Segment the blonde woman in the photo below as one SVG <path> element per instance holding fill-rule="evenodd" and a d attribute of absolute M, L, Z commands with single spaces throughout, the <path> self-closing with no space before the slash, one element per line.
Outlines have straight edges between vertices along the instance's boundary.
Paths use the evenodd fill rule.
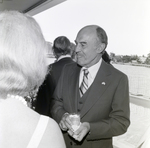
<path fill-rule="evenodd" d="M 37 113 L 28 107 L 26 102 L 24 98 L 30 94 L 36 92 L 37 90 L 44 80 L 45 76 L 47 72 L 46 59 L 47 45 L 44 39 L 39 26 L 33 18 L 25 14 L 20 13 L 15 11 L 5 11 L 0 13 L 0 148 L 65 148 L 65 143 L 58 125 L 53 119 L 41 115 Z"/>

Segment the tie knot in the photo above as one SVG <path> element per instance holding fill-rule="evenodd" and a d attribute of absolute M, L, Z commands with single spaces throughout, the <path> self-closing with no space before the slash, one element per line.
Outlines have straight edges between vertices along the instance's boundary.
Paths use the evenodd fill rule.
<path fill-rule="evenodd" d="M 89 72 L 88 69 L 84 69 L 84 75 L 88 75 Z"/>

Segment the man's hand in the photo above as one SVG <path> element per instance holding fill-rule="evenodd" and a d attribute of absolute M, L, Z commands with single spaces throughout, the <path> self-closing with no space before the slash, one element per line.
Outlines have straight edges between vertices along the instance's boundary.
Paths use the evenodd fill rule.
<path fill-rule="evenodd" d="M 71 130 L 68 131 L 69 135 L 73 137 L 74 139 L 78 141 L 82 141 L 83 138 L 89 133 L 90 129 L 90 124 L 87 122 L 85 122 L 81 124 L 79 128 L 80 129 L 78 129 L 74 132 Z"/>
<path fill-rule="evenodd" d="M 60 127 L 63 131 L 72 130 L 70 118 L 69 117 L 69 113 L 65 113 L 62 118 L 59 124 Z"/>

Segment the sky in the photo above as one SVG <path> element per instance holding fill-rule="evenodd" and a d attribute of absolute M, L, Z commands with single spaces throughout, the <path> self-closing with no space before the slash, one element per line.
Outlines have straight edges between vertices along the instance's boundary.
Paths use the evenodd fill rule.
<path fill-rule="evenodd" d="M 56 37 L 61 36 L 65 36 L 69 38 L 71 42 L 74 42 L 77 34 L 80 29 L 87 25 L 91 25 L 93 24 L 98 25 L 103 28 L 106 32 L 108 36 L 108 45 L 106 50 L 110 55 L 111 51 L 117 55 L 130 55 L 147 56 L 150 52 L 150 0 L 68 0 L 58 5 L 44 11 L 34 16 L 33 16 L 37 21 L 41 27 L 43 33 L 46 40 L 52 43 Z"/>

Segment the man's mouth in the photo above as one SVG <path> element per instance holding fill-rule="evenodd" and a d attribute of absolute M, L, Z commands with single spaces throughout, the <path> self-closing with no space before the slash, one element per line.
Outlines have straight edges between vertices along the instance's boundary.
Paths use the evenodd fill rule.
<path fill-rule="evenodd" d="M 82 56 L 81 55 L 77 55 L 77 58 L 81 58 Z"/>

